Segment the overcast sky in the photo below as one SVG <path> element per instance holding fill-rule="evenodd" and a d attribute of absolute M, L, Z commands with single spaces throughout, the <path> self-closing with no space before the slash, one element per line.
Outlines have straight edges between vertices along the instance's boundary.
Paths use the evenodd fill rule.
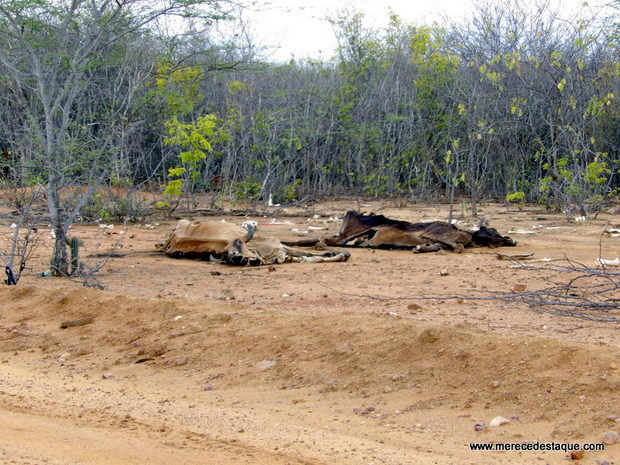
<path fill-rule="evenodd" d="M 270 58 L 275 61 L 287 61 L 293 56 L 297 59 L 309 57 L 327 59 L 333 57 L 336 44 L 336 40 L 331 27 L 323 18 L 345 7 L 350 6 L 365 13 L 368 26 L 382 27 L 387 24 L 389 11 L 395 12 L 406 22 L 417 24 L 429 24 L 435 21 L 441 21 L 444 16 L 451 20 L 459 21 L 472 10 L 472 0 L 270 0 L 270 7 L 263 7 L 258 11 L 246 11 L 246 16 L 251 22 L 255 37 L 260 44 L 276 47 Z M 552 0 L 555 4 L 559 4 L 565 10 L 576 9 L 584 0 Z M 591 5 L 603 0 L 589 0 Z"/>

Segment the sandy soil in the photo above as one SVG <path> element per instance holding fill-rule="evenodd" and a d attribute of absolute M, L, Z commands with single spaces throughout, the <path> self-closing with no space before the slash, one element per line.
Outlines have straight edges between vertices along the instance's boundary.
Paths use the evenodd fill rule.
<path fill-rule="evenodd" d="M 0 463 L 5 464 L 343 464 L 558 464 L 570 462 L 563 451 L 470 451 L 469 443 L 511 442 L 599 443 L 605 431 L 620 431 L 620 324 L 600 323 L 537 312 L 524 305 L 493 300 L 451 299 L 447 296 L 476 296 L 508 292 L 523 284 L 528 290 L 545 288 L 549 264 L 537 261 L 538 270 L 515 268 L 513 262 L 496 260 L 496 253 L 534 253 L 536 258 L 572 258 L 593 267 L 601 249 L 604 259 L 620 256 L 620 238 L 601 237 L 604 225 L 620 223 L 618 215 L 605 214 L 584 223 L 568 223 L 565 218 L 533 208 L 519 212 L 492 205 L 481 208 L 499 231 L 528 230 L 536 234 L 510 234 L 520 242 L 516 249 L 469 249 L 463 254 L 413 254 L 407 251 L 353 250 L 349 263 L 286 264 L 275 267 L 237 268 L 200 261 L 170 259 L 154 252 L 154 247 L 174 225 L 174 221 L 104 228 L 76 224 L 72 234 L 85 240 L 84 254 L 102 253 L 119 244 L 124 257 L 111 258 L 97 275 L 105 290 L 83 287 L 80 283 L 39 276 L 50 256 L 49 226 L 41 225 L 43 241 L 18 287 L 0 286 Z M 262 231 L 293 238 L 292 228 L 327 227 L 312 234 L 333 234 L 340 225 L 326 220 L 359 205 L 341 200 L 299 211 L 300 217 L 278 216 L 278 225 L 267 225 L 274 217 L 255 217 Z M 446 207 L 412 205 L 398 208 L 374 202 L 361 208 L 408 220 L 445 218 Z M 620 464 L 620 443 L 586 454 L 577 464 Z M 60 329 L 61 321 L 92 317 L 91 324 Z M 500 427 L 487 426 L 497 415 L 511 420 Z M 91 267 L 102 259 L 86 258 Z M 228 216 L 229 221 L 241 222 L 245 218 Z"/>

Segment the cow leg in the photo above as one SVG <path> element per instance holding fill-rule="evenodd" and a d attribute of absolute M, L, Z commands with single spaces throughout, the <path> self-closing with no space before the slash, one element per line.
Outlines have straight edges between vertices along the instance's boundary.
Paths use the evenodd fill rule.
<path fill-rule="evenodd" d="M 432 244 L 418 245 L 413 251 L 415 253 L 422 253 L 435 252 L 439 250 L 443 250 L 444 249 L 444 245 L 437 242 L 436 242 Z"/>
<path fill-rule="evenodd" d="M 456 253 L 462 253 L 464 249 L 463 244 L 458 243 L 439 235 L 436 235 L 432 233 L 424 233 L 421 237 L 432 241 L 441 244 L 445 245 L 451 248 Z"/>
<path fill-rule="evenodd" d="M 300 257 L 299 261 L 303 263 L 315 263 L 336 262 L 340 262 L 347 261 L 350 257 L 350 252 L 329 252 L 329 253 L 317 256 L 315 255 Z"/>

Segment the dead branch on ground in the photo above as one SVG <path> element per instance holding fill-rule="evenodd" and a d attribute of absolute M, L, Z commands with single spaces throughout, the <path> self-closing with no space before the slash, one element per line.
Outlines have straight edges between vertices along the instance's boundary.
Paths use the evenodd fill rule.
<path fill-rule="evenodd" d="M 496 291 L 475 290 L 477 295 L 433 295 L 398 297 L 384 297 L 344 292 L 313 279 L 318 284 L 341 295 L 384 301 L 422 301 L 426 300 L 497 301 L 525 304 L 536 311 L 600 322 L 620 322 L 620 272 L 606 267 L 593 268 L 566 258 L 563 264 L 549 264 L 545 266 L 537 266 L 516 262 L 518 268 L 553 274 L 540 278 L 548 284 L 541 290 L 503 293 Z"/>

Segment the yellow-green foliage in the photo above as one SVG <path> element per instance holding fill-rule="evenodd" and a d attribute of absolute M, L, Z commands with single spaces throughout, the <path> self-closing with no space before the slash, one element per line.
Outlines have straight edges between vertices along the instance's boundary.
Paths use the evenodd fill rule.
<path fill-rule="evenodd" d="M 170 207 L 169 199 L 181 196 L 184 190 L 191 193 L 195 190 L 195 185 L 200 176 L 200 163 L 207 158 L 207 153 L 213 152 L 212 141 L 218 138 L 219 134 L 217 130 L 219 119 L 214 114 L 208 114 L 198 118 L 194 123 L 181 123 L 176 116 L 165 123 L 168 134 L 164 140 L 166 145 L 179 146 L 182 150 L 179 155 L 180 164 L 168 170 L 168 175 L 171 179 L 167 184 L 162 194 L 166 200 L 155 204 L 159 207 Z"/>
<path fill-rule="evenodd" d="M 156 70 L 155 86 L 163 94 L 166 105 L 170 114 L 180 116 L 187 115 L 193 112 L 197 103 L 203 98 L 199 91 L 200 83 L 203 78 L 203 72 L 201 68 L 197 66 L 189 66 L 175 69 L 169 61 L 161 60 Z"/>

